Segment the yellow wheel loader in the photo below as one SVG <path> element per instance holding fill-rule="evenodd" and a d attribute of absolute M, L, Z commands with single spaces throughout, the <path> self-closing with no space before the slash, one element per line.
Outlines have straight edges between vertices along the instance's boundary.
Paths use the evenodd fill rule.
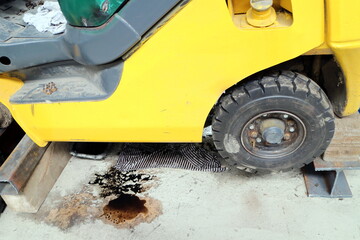
<path fill-rule="evenodd" d="M 1 127 L 7 127 L 10 114 L 33 141 L 41 147 L 51 141 L 84 142 L 201 142 L 204 127 L 212 126 L 214 144 L 221 155 L 231 164 L 259 170 L 284 170 L 301 167 L 323 153 L 331 141 L 335 130 L 334 116 L 344 117 L 357 113 L 360 105 L 360 2 L 356 0 L 126 0 L 58 0 L 67 22 L 65 33 L 55 35 L 40 33 L 28 26 L 13 22 L 8 18 L 1 18 L 0 53 L 0 77 Z"/>

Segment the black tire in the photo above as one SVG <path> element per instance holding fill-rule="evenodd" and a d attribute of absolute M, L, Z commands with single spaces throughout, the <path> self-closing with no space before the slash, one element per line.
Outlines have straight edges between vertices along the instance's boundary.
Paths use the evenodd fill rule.
<path fill-rule="evenodd" d="M 6 203 L 4 201 L 1 197 L 0 195 L 0 214 L 4 212 L 2 211 L 4 211 L 6 207 Z"/>
<path fill-rule="evenodd" d="M 13 119 L 12 120 L 12 116 L 10 112 L 6 107 L 6 106 L 1 103 L 0 104 L 0 128 L 7 128 L 11 123 Z"/>
<path fill-rule="evenodd" d="M 311 162 L 325 151 L 331 140 L 335 132 L 334 116 L 331 105 L 327 97 L 320 87 L 313 81 L 305 76 L 300 74 L 288 71 L 284 71 L 266 76 L 258 77 L 234 87 L 222 96 L 216 108 L 212 123 L 213 135 L 214 144 L 222 157 L 230 164 L 256 170 L 285 171 L 294 168 L 300 168 Z M 297 117 L 302 124 L 305 133 L 302 142 L 298 144 L 298 148 L 294 150 L 285 156 L 273 157 L 260 157 L 252 153 L 249 149 L 244 147 L 243 130 L 250 120 L 262 113 L 270 112 L 272 111 L 282 111 L 290 113 Z"/>

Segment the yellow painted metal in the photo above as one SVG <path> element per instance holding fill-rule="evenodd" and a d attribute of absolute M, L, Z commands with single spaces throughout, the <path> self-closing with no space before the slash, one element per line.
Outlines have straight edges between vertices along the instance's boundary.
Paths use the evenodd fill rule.
<path fill-rule="evenodd" d="M 250 8 L 251 7 L 250 2 L 250 0 L 228 0 L 228 5 L 231 6 L 233 12 L 236 14 L 246 13 Z"/>
<path fill-rule="evenodd" d="M 323 43 L 323 44 L 303 54 L 304 55 L 332 55 L 334 54 L 331 48 L 325 43 Z"/>
<path fill-rule="evenodd" d="M 77 141 L 152 142 L 201 142 L 204 123 L 210 110 L 224 91 L 247 76 L 300 55 L 324 43 L 324 2 L 320 0 L 292 0 L 294 19 L 292 26 L 279 28 L 264 28 L 242 29 L 234 25 L 224 0 L 192 0 L 172 19 L 125 62 L 123 75 L 115 93 L 106 100 L 93 102 L 75 102 L 28 104 L 13 104 L 9 108 L 24 129 L 41 146 L 47 141 Z M 8 84 L 4 81 L 1 86 Z"/>
<path fill-rule="evenodd" d="M 9 101 L 10 97 L 23 86 L 23 82 L 20 80 L 16 78 L 12 77 L 5 73 L 6 74 L 0 74 L 0 87 L 1 85 L 0 94 L 0 102 L 4 104 L 11 112 L 13 116 L 16 120 L 22 127 L 24 129 L 32 129 L 32 127 L 29 123 L 26 118 L 21 117 L 18 117 L 18 112 L 13 108 L 14 106 Z M 35 142 L 39 145 L 44 147 L 47 143 L 47 142 L 40 138 L 36 131 L 30 130 L 31 131 L 27 131 L 28 136 Z"/>
<path fill-rule="evenodd" d="M 249 9 L 251 5 L 250 4 L 250 0 L 227 0 L 229 5 L 231 5 L 232 11 L 236 14 L 241 14 L 246 13 Z M 277 11 L 282 8 L 286 9 L 287 11 L 292 12 L 292 0 L 273 0 L 273 6 L 275 9 Z"/>
<path fill-rule="evenodd" d="M 0 102 L 4 104 L 10 111 L 11 109 L 11 105 L 9 101 L 9 98 L 17 91 L 23 86 L 23 82 L 20 80 L 16 78 L 12 77 L 8 74 L 4 73 L 5 74 L 0 74 L 0 84 L 1 88 L 0 93 Z"/>
<path fill-rule="evenodd" d="M 276 20 L 276 13 L 274 8 L 273 7 L 273 0 L 250 0 L 250 3 L 251 7 L 246 13 L 246 19 L 249 24 L 254 27 L 267 27 L 273 24 Z"/>
<path fill-rule="evenodd" d="M 342 115 L 347 116 L 356 113 L 360 107 L 360 29 L 359 25 L 360 21 L 360 1 L 356 0 L 349 0 L 345 1 L 341 0 L 326 0 L 327 13 L 326 17 L 327 21 L 327 43 L 331 48 L 340 64 L 346 79 L 345 85 L 346 87 L 346 96 L 347 98 Z"/>
<path fill-rule="evenodd" d="M 249 24 L 255 27 L 266 27 L 272 25 L 276 20 L 277 15 L 276 14 L 275 10 L 272 6 L 268 9 L 263 11 L 258 11 L 253 8 L 251 8 L 247 11 L 246 15 L 246 19 Z"/>
<path fill-rule="evenodd" d="M 291 0 L 280 0 L 280 3 L 279 3 L 281 7 L 285 9 L 290 12 L 292 12 L 292 5 Z"/>

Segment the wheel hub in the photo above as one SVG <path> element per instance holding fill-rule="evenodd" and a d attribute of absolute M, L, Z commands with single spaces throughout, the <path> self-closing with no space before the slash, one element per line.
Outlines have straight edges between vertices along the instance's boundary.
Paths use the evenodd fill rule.
<path fill-rule="evenodd" d="M 274 158 L 283 157 L 289 155 L 299 148 L 305 140 L 306 130 L 302 121 L 296 116 L 294 114 L 283 111 L 272 111 L 270 112 L 266 112 L 258 115 L 247 122 L 241 133 L 241 141 L 244 148 L 253 155 L 264 158 Z"/>
<path fill-rule="evenodd" d="M 283 121 L 273 118 L 272 119 L 268 119 L 261 121 L 260 128 L 260 130 L 262 134 L 262 138 L 267 142 L 273 144 L 280 144 L 284 136 L 285 127 L 285 123 Z"/>

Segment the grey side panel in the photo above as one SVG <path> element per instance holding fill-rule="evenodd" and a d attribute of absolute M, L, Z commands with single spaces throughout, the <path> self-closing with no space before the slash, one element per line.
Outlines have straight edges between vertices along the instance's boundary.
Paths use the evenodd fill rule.
<path fill-rule="evenodd" d="M 124 61 L 128 58 L 140 48 L 144 43 L 164 25 L 178 12 L 191 0 L 184 0 L 182 1 L 174 7 L 173 7 L 171 11 L 169 12 L 162 18 L 153 26 L 143 35 L 141 41 L 137 43 L 137 44 L 121 57 Z"/>
<path fill-rule="evenodd" d="M 140 46 L 144 39 L 149 37 L 153 33 L 152 29 L 156 26 L 161 26 L 160 21 L 165 18 L 169 19 L 169 15 L 175 14 L 174 9 L 179 9 L 189 0 L 130 0 L 124 8 L 105 24 L 96 28 L 77 28 L 68 25 L 66 32 L 62 36 L 48 37 L 43 34 L 36 33 L 30 28 L 24 28 L 17 24 L 14 25 L 4 19 L 2 26 L 6 27 L 4 33 L 0 35 L 0 39 L 5 40 L 0 45 L 0 72 L 6 72 L 44 64 L 72 59 L 84 65 L 98 65 L 110 63 L 130 52 L 136 46 Z"/>
<path fill-rule="evenodd" d="M 5 72 L 13 70 L 47 63 L 52 62 L 60 61 L 69 59 L 69 57 L 64 50 L 61 43 L 60 39 L 50 39 L 45 40 L 38 40 L 24 41 L 2 44 L 0 44 L 0 57 L 7 57 L 10 61 L 9 65 L 4 64 L 0 64 L 0 72 Z"/>
<path fill-rule="evenodd" d="M 54 38 L 54 36 L 53 34 L 49 32 L 40 32 L 33 26 L 26 26 L 23 30 L 18 32 L 11 37 L 14 39 L 18 39 L 23 41 L 23 40 L 27 38 L 31 38 L 33 39 L 35 38 L 40 39 L 44 39 L 48 38 L 49 39 Z M 55 37 L 59 37 L 57 36 L 55 36 Z"/>
<path fill-rule="evenodd" d="M 102 100 L 108 98 L 115 90 L 119 84 L 123 68 L 123 62 L 119 62 L 101 66 L 84 66 L 71 61 L 66 62 L 46 65 L 46 66 L 30 68 L 25 70 L 10 72 L 10 75 L 17 76 L 26 76 L 22 79 L 24 82 L 24 86 L 11 97 L 10 102 L 17 104 L 34 103 L 64 102 L 73 101 L 85 101 Z M 46 92 L 47 86 L 52 85 L 52 90 L 50 94 Z"/>
<path fill-rule="evenodd" d="M 137 31 L 139 35 L 143 35 L 147 31 L 163 17 L 167 13 L 181 1 L 179 0 L 132 0 L 127 3 L 119 13 L 119 15 L 123 18 Z"/>
<path fill-rule="evenodd" d="M 5 19 L 1 18 L 0 19 L 0 30 L 1 28 L 0 35 L 0 41 L 3 42 L 8 40 L 13 37 L 12 36 L 14 32 L 18 32 L 25 28 L 17 24 L 11 22 Z"/>
<path fill-rule="evenodd" d="M 178 4 L 182 0 L 131 0 L 107 23 L 100 27 L 96 28 L 78 28 L 67 25 L 67 31 L 65 37 L 65 41 L 67 46 L 73 59 L 81 64 L 90 65 L 97 65 L 107 63 L 115 60 L 121 57 L 134 46 L 139 43 L 143 35 Z"/>
<path fill-rule="evenodd" d="M 65 38 L 65 43 L 73 59 L 78 62 L 87 65 L 97 65 L 107 63 L 118 59 L 123 53 L 127 51 L 141 39 L 141 36 L 125 21 L 120 16 L 116 15 L 106 25 L 98 28 L 77 28 L 70 26 L 67 27 Z"/>
<path fill-rule="evenodd" d="M 62 39 L 61 37 L 46 33 L 39 33 L 34 27 L 30 26 L 25 27 L 2 18 L 0 18 L 0 57 L 6 57 L 10 61 L 5 64 L 0 64 L 0 72 L 4 72 L 36 65 L 70 59 L 66 52 L 67 52 L 63 47 Z"/>

